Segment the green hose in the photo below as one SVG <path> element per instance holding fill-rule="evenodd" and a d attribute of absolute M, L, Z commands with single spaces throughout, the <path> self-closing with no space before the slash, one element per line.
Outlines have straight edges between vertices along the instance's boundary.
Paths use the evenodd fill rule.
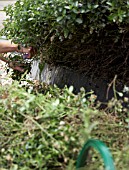
<path fill-rule="evenodd" d="M 85 163 L 88 157 L 88 152 L 91 147 L 92 147 L 97 150 L 100 154 L 104 162 L 105 168 L 105 170 L 115 170 L 115 168 L 112 156 L 109 150 L 106 145 L 102 142 L 98 140 L 95 140 L 91 139 L 87 141 L 83 147 L 81 151 L 77 160 L 77 164 L 76 167 L 77 169 L 81 168 L 85 166 Z"/>

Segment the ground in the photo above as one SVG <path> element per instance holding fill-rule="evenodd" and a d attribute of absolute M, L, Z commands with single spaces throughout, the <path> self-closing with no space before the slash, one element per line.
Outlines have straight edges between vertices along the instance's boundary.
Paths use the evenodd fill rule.
<path fill-rule="evenodd" d="M 3 84 L 9 83 L 9 84 L 13 81 L 11 80 L 13 79 L 9 78 L 9 74 L 8 76 L 5 68 L 6 66 L 4 62 L 0 61 L 0 84 L 5 85 Z M 3 26 L 2 21 L 3 23 L 3 21 L 6 17 L 5 13 L 2 11 L 4 7 L 10 4 L 12 4 L 16 2 L 16 0 L 3 0 L 5 1 L 0 1 L 0 30 Z"/>
<path fill-rule="evenodd" d="M 2 61 L 0 61 L 0 85 L 11 84 L 12 83 L 12 79 L 11 79 L 9 74 L 7 74 L 6 66 L 7 68 L 6 64 Z"/>

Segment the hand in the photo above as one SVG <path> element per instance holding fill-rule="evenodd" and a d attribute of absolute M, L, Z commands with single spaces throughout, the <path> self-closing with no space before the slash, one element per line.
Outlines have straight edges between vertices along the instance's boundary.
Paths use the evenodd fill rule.
<path fill-rule="evenodd" d="M 19 72 L 24 72 L 23 66 L 25 65 L 23 64 L 21 64 L 15 61 L 10 61 L 12 62 L 8 62 L 8 66 L 14 70 L 21 71 Z"/>
<path fill-rule="evenodd" d="M 28 59 L 32 57 L 35 53 L 35 50 L 31 47 L 26 48 L 18 45 L 17 52 L 24 53 L 25 53 L 26 58 Z"/>
<path fill-rule="evenodd" d="M 0 56 L 0 60 L 1 60 L 8 64 L 9 67 L 15 70 L 17 70 L 21 72 L 24 72 L 24 69 L 22 68 L 24 65 L 25 64 L 21 64 L 15 61 L 10 61 L 6 59 L 6 58 L 2 56 L 2 53 Z"/>

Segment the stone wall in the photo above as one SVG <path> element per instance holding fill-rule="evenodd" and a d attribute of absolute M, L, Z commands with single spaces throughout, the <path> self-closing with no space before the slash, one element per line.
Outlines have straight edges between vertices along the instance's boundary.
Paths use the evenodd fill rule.
<path fill-rule="evenodd" d="M 97 95 L 97 99 L 102 102 L 105 102 L 114 97 L 114 94 L 113 87 L 112 85 L 109 89 L 108 86 L 111 82 L 106 82 L 108 81 L 98 78 L 98 77 L 93 79 L 91 75 L 91 77 L 86 75 L 85 73 L 81 74 L 71 69 L 65 67 L 59 66 L 55 66 L 47 64 L 46 63 L 43 70 L 40 75 L 40 71 L 38 67 L 39 62 L 35 61 L 34 61 L 32 66 L 31 75 L 33 79 L 36 79 L 47 84 L 52 85 L 56 84 L 58 87 L 63 88 L 65 85 L 70 86 L 74 86 L 74 92 L 77 93 L 79 92 L 81 87 L 84 87 L 87 93 L 88 92 L 92 90 L 94 91 L 95 95 Z M 118 85 L 120 86 L 116 87 L 118 91 L 121 91 L 123 89 L 123 85 Z"/>

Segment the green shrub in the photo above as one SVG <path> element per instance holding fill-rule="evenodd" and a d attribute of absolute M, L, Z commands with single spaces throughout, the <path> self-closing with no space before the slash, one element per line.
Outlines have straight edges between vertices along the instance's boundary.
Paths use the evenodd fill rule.
<path fill-rule="evenodd" d="M 107 26 L 111 24 L 116 24 L 119 31 L 126 31 L 125 28 L 120 27 L 124 24 L 129 24 L 128 13 L 129 5 L 128 1 L 124 0 L 125 1 L 117 0 L 107 0 L 109 1 L 104 0 L 100 1 L 98 0 L 94 2 L 90 0 L 86 1 L 82 0 L 70 0 L 66 1 L 60 0 L 39 0 L 35 1 L 31 0 L 18 0 L 14 6 L 10 6 L 5 9 L 6 13 L 9 17 L 5 23 L 4 33 L 11 38 L 19 42 L 28 43 L 35 46 L 42 45 L 41 49 L 45 43 L 50 42 L 50 38 L 58 37 L 62 42 L 64 38 L 68 39 L 72 38 L 72 35 L 77 33 L 78 29 L 83 28 L 85 36 L 91 34 L 96 31 L 99 36 L 99 32 Z"/>

